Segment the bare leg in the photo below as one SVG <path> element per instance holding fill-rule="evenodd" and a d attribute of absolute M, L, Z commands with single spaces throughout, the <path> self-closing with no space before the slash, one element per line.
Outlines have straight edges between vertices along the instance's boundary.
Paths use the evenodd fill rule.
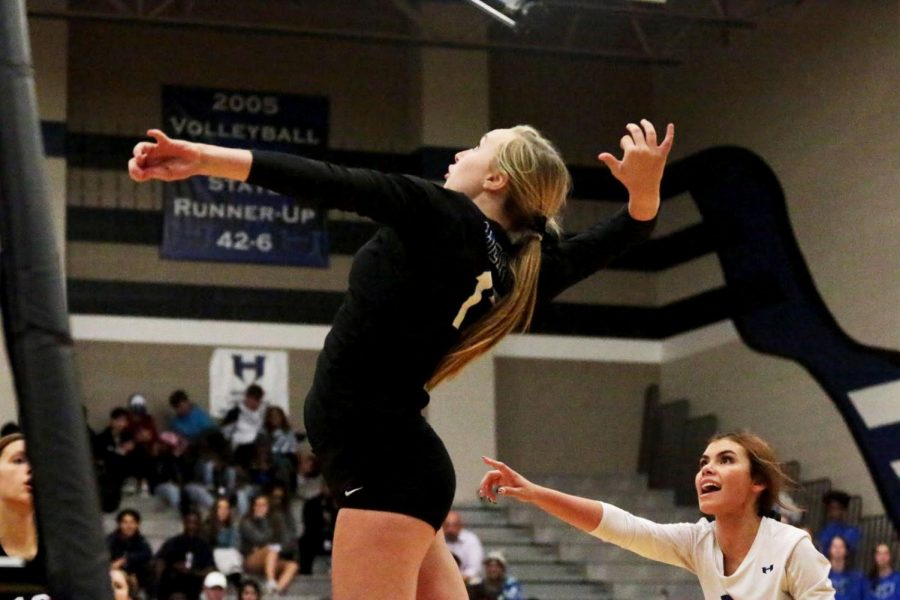
<path fill-rule="evenodd" d="M 278 560 L 277 571 L 280 571 L 277 581 L 277 591 L 280 592 L 286 589 L 292 582 L 299 568 L 299 564 L 295 561 Z"/>
<path fill-rule="evenodd" d="M 333 600 L 414 600 L 420 566 L 435 538 L 435 530 L 423 521 L 401 514 L 377 511 L 345 508 L 338 513 L 335 531 L 332 561 Z"/>
<path fill-rule="evenodd" d="M 244 571 L 257 575 L 264 574 L 266 567 L 266 560 L 269 552 L 267 547 L 255 549 L 253 552 L 246 556 L 244 564 Z"/>
<path fill-rule="evenodd" d="M 276 569 L 278 562 L 278 553 L 270 549 L 269 548 L 265 558 L 265 573 L 266 579 L 270 582 L 276 581 Z"/>
<path fill-rule="evenodd" d="M 418 576 L 417 599 L 422 600 L 467 600 L 468 596 L 459 567 L 446 544 L 443 531 L 438 531 L 421 565 Z"/>

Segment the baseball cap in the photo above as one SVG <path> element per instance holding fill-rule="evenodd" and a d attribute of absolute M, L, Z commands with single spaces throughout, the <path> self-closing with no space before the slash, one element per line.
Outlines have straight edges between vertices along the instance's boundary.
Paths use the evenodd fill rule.
<path fill-rule="evenodd" d="M 507 566 L 507 561 L 503 553 L 499 551 L 490 551 L 484 558 L 483 562 L 486 563 L 494 561 L 499 562 L 505 569 Z"/>
<path fill-rule="evenodd" d="M 217 571 L 213 571 L 206 575 L 203 584 L 203 588 L 212 588 L 219 587 L 225 589 L 227 588 L 227 580 L 224 574 Z"/>

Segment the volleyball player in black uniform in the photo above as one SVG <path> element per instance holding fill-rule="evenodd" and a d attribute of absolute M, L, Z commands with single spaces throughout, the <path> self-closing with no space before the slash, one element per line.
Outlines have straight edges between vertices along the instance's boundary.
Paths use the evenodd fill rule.
<path fill-rule="evenodd" d="M 430 399 L 427 391 L 491 348 L 508 332 L 527 329 L 536 301 L 545 301 L 604 266 L 618 253 L 649 236 L 658 209 L 660 177 L 675 134 L 671 124 L 661 144 L 652 125 L 644 120 L 621 139 L 622 161 L 605 152 L 599 157 L 630 192 L 629 205 L 612 218 L 570 239 L 561 240 L 556 219 L 571 185 L 567 170 L 553 146 L 531 127 L 492 130 L 474 148 L 458 153 L 442 187 L 419 178 L 352 169 L 280 153 L 238 150 L 169 139 L 157 129 L 147 133 L 157 141 L 138 143 L 128 169 L 135 181 L 183 179 L 198 174 L 246 181 L 290 196 L 321 201 L 326 207 L 354 211 L 384 225 L 354 258 L 347 295 L 327 338 L 305 406 L 306 427 L 327 482 L 340 506 L 333 548 L 333 594 L 335 599 L 466 598 L 466 591 L 439 529 L 455 495 L 455 474 L 445 447 L 420 413 Z"/>

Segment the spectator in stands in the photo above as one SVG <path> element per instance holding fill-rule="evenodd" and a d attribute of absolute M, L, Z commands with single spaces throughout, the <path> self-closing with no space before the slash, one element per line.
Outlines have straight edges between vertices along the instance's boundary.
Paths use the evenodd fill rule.
<path fill-rule="evenodd" d="M 207 412 L 192 402 L 185 391 L 179 389 L 170 394 L 169 403 L 175 414 L 169 421 L 169 429 L 170 429 L 190 442 L 197 442 L 203 434 L 216 428 L 216 424 Z"/>
<path fill-rule="evenodd" d="M 226 413 L 222 423 L 222 432 L 231 443 L 234 454 L 234 460 L 237 465 L 246 468 L 252 460 L 256 452 L 257 442 L 263 430 L 263 424 L 266 407 L 263 402 L 264 390 L 258 384 L 251 384 L 245 391 L 243 400 L 236 406 Z"/>
<path fill-rule="evenodd" d="M 134 596 L 135 590 L 133 590 L 127 578 L 126 574 L 123 570 L 114 568 L 110 570 L 110 576 L 113 595 L 113 600 L 131 600 Z"/>
<path fill-rule="evenodd" d="M 516 578 L 507 574 L 507 562 L 505 556 L 498 551 L 488 553 L 484 560 L 485 578 L 475 583 L 467 585 L 470 600 L 524 600 L 520 583 Z"/>
<path fill-rule="evenodd" d="M 867 596 L 866 585 L 863 575 L 858 571 L 850 569 L 850 555 L 848 546 L 843 538 L 839 535 L 834 535 L 831 539 L 826 555 L 831 563 L 831 569 L 829 573 L 829 578 L 835 590 L 835 600 L 866 600 Z"/>
<path fill-rule="evenodd" d="M 176 454 L 181 448 L 181 441 L 177 434 L 170 432 L 163 432 L 151 448 L 150 459 L 147 475 L 147 480 L 150 492 L 167 506 L 179 509 L 181 504 L 181 494 L 182 478 L 181 467 Z"/>
<path fill-rule="evenodd" d="M 141 516 L 138 511 L 131 509 L 124 509 L 117 514 L 117 528 L 107 538 L 107 544 L 111 559 L 111 569 L 124 571 L 128 577 L 133 583 L 131 587 L 138 587 L 144 589 L 149 589 L 152 575 L 151 568 L 151 562 L 153 555 L 150 545 L 140 531 Z"/>
<path fill-rule="evenodd" d="M 318 495 L 310 498 L 304 503 L 302 513 L 303 533 L 299 540 L 300 570 L 302 574 L 311 574 L 314 560 L 318 556 L 330 556 L 332 551 L 334 532 L 338 511 L 338 507 L 327 485 L 322 484 Z"/>
<path fill-rule="evenodd" d="M 139 393 L 131 394 L 128 402 L 129 420 L 128 430 L 134 441 L 135 447 L 132 453 L 136 476 L 141 484 L 140 488 L 142 492 L 149 492 L 148 476 L 151 466 L 153 446 L 159 438 L 159 434 L 155 420 L 147 411 L 146 398 Z"/>
<path fill-rule="evenodd" d="M 216 500 L 210 514 L 205 523 L 204 532 L 204 537 L 213 550 L 215 564 L 217 569 L 229 577 L 240 573 L 243 562 L 243 558 L 240 552 L 240 542 L 238 524 L 234 511 L 228 498 L 219 496 Z"/>
<path fill-rule="evenodd" d="M 870 600 L 900 600 L 900 573 L 893 570 L 890 546 L 886 543 L 878 543 L 874 550 L 874 560 L 869 579 Z"/>
<path fill-rule="evenodd" d="M 292 511 L 291 498 L 286 485 L 279 481 L 275 481 L 268 491 L 268 495 L 271 503 L 271 510 L 279 515 L 283 522 L 285 527 L 286 536 L 292 540 L 296 540 L 298 533 L 298 529 L 296 520 Z M 296 555 L 292 558 L 296 561 Z"/>
<path fill-rule="evenodd" d="M 296 437 L 289 421 L 283 409 L 277 406 L 270 406 L 266 409 L 263 428 L 263 435 L 270 447 L 277 480 L 282 482 L 292 490 L 296 489 L 297 459 L 297 451 L 298 445 Z"/>
<path fill-rule="evenodd" d="M 158 600 L 169 600 L 172 595 L 179 593 L 183 594 L 190 600 L 197 600 L 205 576 L 214 569 L 213 553 L 209 545 L 200 535 L 201 518 L 198 513 L 192 511 L 185 514 L 183 518 L 183 533 L 166 540 L 156 555 L 156 567 L 159 593 Z"/>
<path fill-rule="evenodd" d="M 124 407 L 115 407 L 110 413 L 109 417 L 110 421 L 108 426 L 96 436 L 94 452 L 99 470 L 99 482 L 102 507 L 105 512 L 111 512 L 118 509 L 121 499 L 122 487 L 126 478 L 135 476 L 137 471 L 132 454 L 135 448 L 135 443 L 129 428 L 129 413 Z"/>
<path fill-rule="evenodd" d="M 481 578 L 484 553 L 481 542 L 476 534 L 469 530 L 464 528 L 464 524 L 460 514 L 452 510 L 447 516 L 442 527 L 447 545 L 451 552 L 459 559 L 464 580 L 468 582 Z"/>
<path fill-rule="evenodd" d="M 261 600 L 262 594 L 260 587 L 253 579 L 246 579 L 240 584 L 238 600 Z"/>
<path fill-rule="evenodd" d="M 311 498 L 320 494 L 324 482 L 319 465 L 318 461 L 307 444 L 303 444 L 298 451 L 298 469 L 295 492 L 296 496 L 304 500 Z"/>
<path fill-rule="evenodd" d="M 296 575 L 299 566 L 296 561 L 282 559 L 279 554 L 295 541 L 287 538 L 284 524 L 279 514 L 271 511 L 269 498 L 261 493 L 253 501 L 251 511 L 242 518 L 240 525 L 241 549 L 244 556 L 244 567 L 246 572 L 252 574 L 264 574 L 267 579 L 267 591 L 280 593 L 288 587 Z"/>
<path fill-rule="evenodd" d="M 826 554 L 830 546 L 831 540 L 834 536 L 841 536 L 847 545 L 849 553 L 855 553 L 858 548 L 861 537 L 861 531 L 855 526 L 848 524 L 848 510 L 850 502 L 850 496 L 845 492 L 838 490 L 833 490 L 822 496 L 826 511 L 825 523 L 817 537 L 817 542 L 821 551 Z"/>
<path fill-rule="evenodd" d="M 185 492 L 192 503 L 202 510 L 208 510 L 213 506 L 216 496 L 225 496 L 230 497 L 237 492 L 237 472 L 234 466 L 229 464 L 230 454 L 228 443 L 220 432 L 214 431 L 203 437 L 199 445 L 199 456 L 194 469 L 194 477 L 192 481 L 185 485 Z M 244 505 L 242 512 L 247 509 Z"/>
<path fill-rule="evenodd" d="M 228 585 L 228 581 L 223 573 L 216 571 L 212 571 L 205 576 L 203 583 L 203 600 L 224 600 Z"/>
<path fill-rule="evenodd" d="M 245 471 L 246 475 L 245 480 L 237 493 L 237 501 L 238 509 L 242 516 L 245 514 L 250 500 L 264 490 L 269 490 L 276 480 L 274 465 L 272 461 L 271 450 L 264 440 L 260 440 L 255 447 L 255 455 Z"/>

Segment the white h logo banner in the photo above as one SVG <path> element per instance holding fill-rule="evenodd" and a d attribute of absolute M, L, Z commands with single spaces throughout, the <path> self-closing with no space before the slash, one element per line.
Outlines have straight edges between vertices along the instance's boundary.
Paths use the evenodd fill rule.
<path fill-rule="evenodd" d="M 254 383 L 262 387 L 265 392 L 264 401 L 271 405 L 280 406 L 288 414 L 288 353 L 284 351 L 274 351 L 243 349 L 217 349 L 213 351 L 210 366 L 210 414 L 218 419 L 243 399 L 246 388 Z"/>

